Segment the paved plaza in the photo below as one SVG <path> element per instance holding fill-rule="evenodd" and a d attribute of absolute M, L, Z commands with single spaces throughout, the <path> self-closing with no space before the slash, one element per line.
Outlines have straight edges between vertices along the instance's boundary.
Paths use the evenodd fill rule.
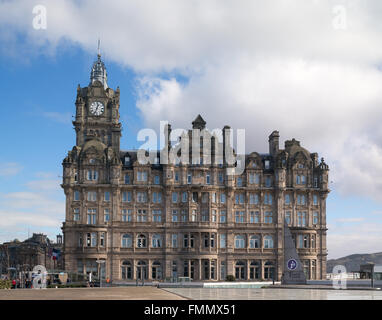
<path fill-rule="evenodd" d="M 148 286 L 142 287 L 124 287 L 102 288 L 76 288 L 44 289 L 40 290 L 30 289 L 0 290 L 0 300 L 183 300 L 187 299 L 196 300 L 382 300 L 382 292 L 374 290 L 343 290 L 321 289 L 296 289 L 274 288 L 258 289 L 250 288 L 246 289 L 240 288 L 234 288 L 230 289 L 224 288 L 168 288 L 164 289 Z"/>

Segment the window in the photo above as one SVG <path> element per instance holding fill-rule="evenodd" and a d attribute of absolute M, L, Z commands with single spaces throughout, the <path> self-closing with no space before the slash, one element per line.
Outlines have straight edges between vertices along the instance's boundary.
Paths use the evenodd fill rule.
<path fill-rule="evenodd" d="M 90 201 L 96 201 L 97 199 L 97 192 L 93 191 L 89 191 L 87 194 L 87 200 Z"/>
<path fill-rule="evenodd" d="M 216 203 L 216 195 L 217 195 L 214 191 L 211 195 L 211 201 L 212 203 Z"/>
<path fill-rule="evenodd" d="M 147 192 L 137 192 L 137 202 L 142 203 L 148 202 L 147 201 Z"/>
<path fill-rule="evenodd" d="M 96 232 L 92 232 L 91 235 L 91 246 L 93 247 L 97 246 L 97 234 Z"/>
<path fill-rule="evenodd" d="M 298 226 L 301 227 L 305 227 L 306 225 L 306 213 L 304 212 L 299 212 L 297 213 L 298 221 Z"/>
<path fill-rule="evenodd" d="M 172 222 L 178 222 L 178 210 L 172 210 Z"/>
<path fill-rule="evenodd" d="M 286 211 L 285 216 L 285 221 L 287 224 L 288 225 L 292 224 L 291 223 L 291 211 Z"/>
<path fill-rule="evenodd" d="M 309 248 L 309 236 L 307 235 L 298 235 L 298 248 Z"/>
<path fill-rule="evenodd" d="M 223 184 L 224 182 L 224 177 L 222 173 L 220 173 L 219 172 L 218 177 L 219 184 Z"/>
<path fill-rule="evenodd" d="M 207 192 L 203 192 L 202 195 L 202 203 L 207 203 L 208 201 L 208 193 Z"/>
<path fill-rule="evenodd" d="M 188 193 L 187 192 L 183 192 L 182 195 L 182 202 L 187 202 L 188 200 Z"/>
<path fill-rule="evenodd" d="M 132 246 L 132 236 L 129 234 L 123 234 L 121 240 L 121 247 L 124 248 L 131 248 Z"/>
<path fill-rule="evenodd" d="M 209 220 L 209 213 L 208 209 L 202 209 L 202 221 L 204 222 L 208 222 Z"/>
<path fill-rule="evenodd" d="M 147 222 L 147 214 L 146 210 L 142 209 L 138 209 L 137 212 L 137 222 Z"/>
<path fill-rule="evenodd" d="M 179 172 L 177 171 L 175 171 L 175 182 L 179 182 Z"/>
<path fill-rule="evenodd" d="M 266 176 L 265 179 L 265 187 L 271 187 L 271 177 L 270 176 Z"/>
<path fill-rule="evenodd" d="M 129 174 L 125 174 L 124 179 L 124 183 L 126 184 L 130 184 L 130 175 Z"/>
<path fill-rule="evenodd" d="M 220 223 L 225 223 L 226 221 L 226 212 L 225 210 L 221 210 L 220 213 Z"/>
<path fill-rule="evenodd" d="M 305 175 L 296 175 L 296 184 L 298 185 L 302 185 L 306 183 L 306 179 Z"/>
<path fill-rule="evenodd" d="M 221 280 L 225 280 L 226 278 L 226 266 L 224 261 L 222 261 L 220 265 L 220 278 Z"/>
<path fill-rule="evenodd" d="M 265 160 L 264 163 L 265 169 L 270 169 L 270 160 Z"/>
<path fill-rule="evenodd" d="M 80 199 L 80 192 L 78 191 L 74 191 L 74 201 L 79 201 Z"/>
<path fill-rule="evenodd" d="M 238 223 L 242 223 L 246 222 L 243 220 L 245 220 L 244 215 L 244 211 L 236 211 L 235 214 L 235 222 Z"/>
<path fill-rule="evenodd" d="M 217 214 L 216 210 L 213 209 L 212 212 L 212 214 L 211 219 L 212 217 L 212 222 L 217 222 Z"/>
<path fill-rule="evenodd" d="M 178 201 L 178 193 L 177 192 L 173 192 L 172 195 L 172 202 L 175 203 Z"/>
<path fill-rule="evenodd" d="M 236 194 L 235 197 L 235 203 L 238 204 L 243 204 L 244 202 L 244 194 Z"/>
<path fill-rule="evenodd" d="M 153 222 L 161 222 L 161 210 L 153 210 L 152 213 L 152 218 Z"/>
<path fill-rule="evenodd" d="M 100 246 L 103 247 L 105 246 L 105 232 L 101 232 L 100 235 Z"/>
<path fill-rule="evenodd" d="M 96 224 L 96 209 L 94 208 L 95 209 L 91 208 L 93 209 L 88 209 L 87 220 L 87 224 Z"/>
<path fill-rule="evenodd" d="M 211 182 L 210 179 L 211 181 L 210 176 L 210 174 L 206 174 L 206 184 L 208 184 L 208 186 Z"/>
<path fill-rule="evenodd" d="M 272 203 L 272 194 L 268 193 L 265 193 L 264 196 L 264 204 L 266 204 L 271 205 Z"/>
<path fill-rule="evenodd" d="M 188 240 L 189 240 L 188 238 L 188 234 L 184 234 L 183 237 L 183 246 L 184 248 L 188 248 L 189 243 Z"/>
<path fill-rule="evenodd" d="M 80 208 L 73 208 L 73 220 L 75 221 L 79 221 L 80 219 Z"/>
<path fill-rule="evenodd" d="M 182 209 L 181 212 L 181 220 L 182 222 L 186 222 L 187 220 L 187 212 L 189 212 L 185 209 Z"/>
<path fill-rule="evenodd" d="M 304 205 L 306 204 L 306 200 L 305 195 L 298 195 L 297 197 L 297 201 L 298 205 Z"/>
<path fill-rule="evenodd" d="M 258 194 L 250 194 L 250 198 L 249 200 L 250 204 L 258 204 Z"/>
<path fill-rule="evenodd" d="M 266 211 L 264 217 L 264 223 L 271 224 L 273 222 L 272 219 L 272 212 L 268 211 Z"/>
<path fill-rule="evenodd" d="M 147 172 L 145 171 L 138 171 L 137 174 L 137 181 L 142 182 L 148 181 L 147 180 Z"/>
<path fill-rule="evenodd" d="M 161 241 L 161 236 L 158 234 L 154 234 L 152 237 L 152 247 L 155 248 L 160 248 L 162 246 Z"/>
<path fill-rule="evenodd" d="M 311 237 L 311 248 L 314 248 L 312 249 L 316 248 L 316 239 L 315 235 L 312 234 Z"/>
<path fill-rule="evenodd" d="M 285 194 L 285 200 L 284 200 L 286 205 L 289 205 L 290 203 L 290 195 L 289 194 Z"/>
<path fill-rule="evenodd" d="M 110 210 L 108 209 L 104 209 L 104 222 L 109 222 L 110 218 Z"/>
<path fill-rule="evenodd" d="M 318 212 L 314 212 L 313 215 L 313 225 L 315 225 L 319 224 L 319 214 Z"/>
<path fill-rule="evenodd" d="M 318 196 L 317 195 L 313 195 L 313 205 L 318 205 Z"/>
<path fill-rule="evenodd" d="M 189 173 L 187 175 L 187 184 L 191 184 L 192 182 L 192 175 L 193 174 Z"/>
<path fill-rule="evenodd" d="M 252 184 L 259 184 L 260 180 L 260 175 L 255 173 L 250 173 L 249 176 L 249 183 Z"/>
<path fill-rule="evenodd" d="M 220 248 L 226 248 L 226 234 L 220 234 Z"/>
<path fill-rule="evenodd" d="M 124 161 L 125 165 L 128 165 L 130 162 L 130 157 L 129 156 L 125 156 Z"/>
<path fill-rule="evenodd" d="M 122 221 L 125 222 L 131 222 L 132 220 L 132 209 L 122 209 Z"/>
<path fill-rule="evenodd" d="M 160 177 L 157 175 L 155 175 L 154 178 L 154 183 L 155 185 L 159 185 L 160 183 Z"/>
<path fill-rule="evenodd" d="M 210 236 L 210 247 L 213 248 L 215 247 L 215 235 L 213 232 Z"/>
<path fill-rule="evenodd" d="M 145 248 L 147 247 L 146 236 L 142 234 L 140 234 L 137 238 L 137 247 L 140 248 Z"/>
<path fill-rule="evenodd" d="M 105 191 L 104 194 L 104 200 L 105 202 L 109 202 L 110 200 L 110 192 L 109 191 Z"/>
<path fill-rule="evenodd" d="M 313 180 L 315 182 L 313 183 L 315 188 L 319 187 L 318 186 L 318 178 L 315 176 Z"/>
<path fill-rule="evenodd" d="M 235 248 L 245 248 L 245 239 L 243 235 L 236 235 L 235 238 Z"/>
<path fill-rule="evenodd" d="M 238 187 L 242 187 L 243 185 L 242 177 L 238 177 L 237 180 L 237 185 Z"/>
<path fill-rule="evenodd" d="M 128 261 L 124 261 L 122 262 L 121 271 L 121 275 L 122 279 L 126 280 L 129 279 L 131 280 L 133 277 L 133 273 L 131 263 Z"/>
<path fill-rule="evenodd" d="M 204 248 L 208 248 L 209 246 L 209 235 L 208 234 L 204 234 Z"/>
<path fill-rule="evenodd" d="M 198 202 L 198 193 L 197 192 L 193 192 L 192 195 L 192 202 Z"/>
<path fill-rule="evenodd" d="M 194 248 L 194 243 L 195 245 L 194 241 L 195 243 L 194 239 L 195 241 L 194 236 L 192 233 L 190 236 L 190 247 L 193 248 Z"/>
<path fill-rule="evenodd" d="M 95 170 L 88 170 L 87 173 L 87 180 L 91 181 L 95 181 L 98 180 L 98 172 Z"/>
<path fill-rule="evenodd" d="M 226 197 L 225 193 L 221 193 L 220 196 L 220 202 L 223 203 L 221 204 L 226 203 Z"/>
<path fill-rule="evenodd" d="M 264 248 L 273 248 L 274 246 L 273 241 L 273 237 L 270 235 L 268 235 L 264 237 Z"/>
<path fill-rule="evenodd" d="M 122 202 L 131 202 L 132 196 L 132 195 L 131 191 L 126 192 L 125 190 L 123 193 L 122 191 Z"/>
<path fill-rule="evenodd" d="M 153 192 L 152 197 L 152 202 L 155 203 L 161 203 L 161 197 L 162 199 L 161 192 Z"/>
<path fill-rule="evenodd" d="M 250 221 L 248 222 L 252 223 L 255 223 L 255 211 L 250 211 Z"/>
<path fill-rule="evenodd" d="M 250 248 L 260 248 L 260 237 L 256 235 L 252 235 L 250 238 Z"/>
<path fill-rule="evenodd" d="M 172 248 L 177 248 L 178 246 L 178 235 L 176 234 L 172 234 L 171 238 Z"/>

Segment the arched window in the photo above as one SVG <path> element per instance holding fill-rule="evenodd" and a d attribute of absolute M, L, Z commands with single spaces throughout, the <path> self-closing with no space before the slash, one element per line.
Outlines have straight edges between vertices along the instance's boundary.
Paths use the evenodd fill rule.
<path fill-rule="evenodd" d="M 137 266 L 137 279 L 147 279 L 148 275 L 147 274 L 147 266 L 146 262 L 141 260 L 142 261 L 138 261 Z"/>
<path fill-rule="evenodd" d="M 250 266 L 250 273 L 249 278 L 252 280 L 256 279 L 260 279 L 260 263 L 257 261 L 251 261 Z"/>
<path fill-rule="evenodd" d="M 122 262 L 121 269 L 121 278 L 125 280 L 128 279 L 132 279 L 132 266 L 130 262 L 131 261 L 124 261 Z"/>
<path fill-rule="evenodd" d="M 162 270 L 161 265 L 159 261 L 154 261 L 152 265 L 152 279 L 161 279 L 162 277 Z"/>
<path fill-rule="evenodd" d="M 245 262 L 241 261 L 237 261 L 235 265 L 235 278 L 238 280 L 244 280 L 245 278 Z"/>
<path fill-rule="evenodd" d="M 245 248 L 245 237 L 242 235 L 236 235 L 235 238 L 235 248 Z"/>
<path fill-rule="evenodd" d="M 132 238 L 130 234 L 123 234 L 121 240 L 121 244 L 122 248 L 128 248 L 132 247 Z"/>
<path fill-rule="evenodd" d="M 274 246 L 273 241 L 273 237 L 270 235 L 268 235 L 264 237 L 264 248 L 273 248 Z"/>
<path fill-rule="evenodd" d="M 160 248 L 161 246 L 161 236 L 158 234 L 154 234 L 152 237 L 152 247 L 155 248 Z"/>
<path fill-rule="evenodd" d="M 260 237 L 256 235 L 252 235 L 250 238 L 250 248 L 260 248 Z"/>
<path fill-rule="evenodd" d="M 142 234 L 140 234 L 137 238 L 137 247 L 140 248 L 146 248 L 147 246 L 146 236 Z"/>
<path fill-rule="evenodd" d="M 264 265 L 264 279 L 268 280 L 273 279 L 274 273 L 274 265 L 272 261 L 266 261 Z"/>

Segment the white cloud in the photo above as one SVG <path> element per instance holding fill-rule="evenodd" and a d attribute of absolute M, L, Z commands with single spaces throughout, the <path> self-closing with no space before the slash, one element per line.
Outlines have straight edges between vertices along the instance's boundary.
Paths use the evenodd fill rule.
<path fill-rule="evenodd" d="M 50 119 L 60 123 L 67 124 L 65 125 L 71 124 L 72 117 L 71 113 L 67 112 L 68 113 L 50 112 L 43 112 L 43 116 Z"/>
<path fill-rule="evenodd" d="M 22 170 L 22 166 L 20 164 L 12 162 L 7 162 L 9 163 L 0 163 L 0 177 L 13 176 L 17 174 Z"/>

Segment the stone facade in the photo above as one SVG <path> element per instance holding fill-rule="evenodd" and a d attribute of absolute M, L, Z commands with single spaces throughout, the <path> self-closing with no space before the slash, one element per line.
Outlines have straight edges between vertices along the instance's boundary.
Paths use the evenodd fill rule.
<path fill-rule="evenodd" d="M 195 280 L 224 280 L 227 275 L 233 275 L 236 279 L 251 280 L 281 279 L 284 261 L 283 248 L 284 220 L 288 224 L 308 279 L 326 279 L 326 198 L 328 194 L 328 167 L 316 153 L 310 153 L 294 139 L 285 142 L 285 149 L 279 149 L 279 134 L 275 130 L 269 137 L 269 154 L 253 152 L 245 156 L 245 171 L 240 175 L 226 175 L 226 164 L 161 164 L 157 161 L 143 165 L 137 159 L 137 151 L 120 151 L 121 124 L 119 120 L 119 87 L 115 90 L 108 87 L 105 67 L 99 56 L 93 67 L 89 86 L 77 89 L 75 128 L 77 137 L 75 145 L 63 162 L 63 187 L 66 197 L 66 217 L 63 225 L 65 264 L 66 271 L 99 274 L 114 282 L 141 279 L 177 279 L 181 277 L 189 277 Z M 192 124 L 194 129 L 205 129 L 206 122 L 199 115 Z M 172 147 L 167 139 L 168 148 Z M 97 260 L 106 262 L 97 264 Z"/>

